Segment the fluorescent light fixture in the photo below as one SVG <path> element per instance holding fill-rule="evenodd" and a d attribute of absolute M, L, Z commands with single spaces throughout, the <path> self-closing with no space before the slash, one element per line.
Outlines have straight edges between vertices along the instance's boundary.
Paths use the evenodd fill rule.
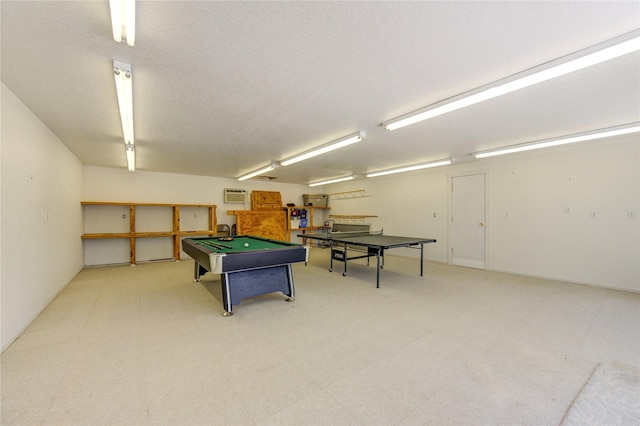
<path fill-rule="evenodd" d="M 125 143 L 134 143 L 133 118 L 132 84 L 132 76 L 131 65 L 119 61 L 113 60 L 113 67 L 118 100 L 118 101 Z"/>
<path fill-rule="evenodd" d="M 429 168 L 447 165 L 453 164 L 451 159 L 435 162 L 417 165 L 404 167 L 383 171 L 370 173 L 365 176 L 370 177 L 374 177 L 392 174 L 412 171 Z"/>
<path fill-rule="evenodd" d="M 319 155 L 362 141 L 364 136 L 359 132 L 331 142 L 321 146 L 284 160 L 280 162 L 280 165 L 287 166 L 312 157 Z"/>
<path fill-rule="evenodd" d="M 127 162 L 128 170 L 133 172 L 134 170 L 135 172 L 135 147 L 133 143 L 129 143 L 125 144 L 125 149 Z"/>
<path fill-rule="evenodd" d="M 116 42 L 121 42 L 124 36 L 129 46 L 133 47 L 135 43 L 135 0 L 109 0 L 111 16 L 113 37 Z"/>
<path fill-rule="evenodd" d="M 474 157 L 479 159 L 483 158 L 520 152 L 574 143 L 588 141 L 633 133 L 640 132 L 640 122 L 639 122 L 583 133 L 571 135 L 550 139 L 528 144 L 524 144 L 512 146 L 501 149 L 474 154 Z"/>
<path fill-rule="evenodd" d="M 311 186 L 310 187 L 318 186 L 335 183 L 346 181 L 355 179 L 353 175 L 345 177 L 343 177 L 324 181 L 312 183 L 307 186 Z"/>
<path fill-rule="evenodd" d="M 273 163 L 268 166 L 249 173 L 238 178 L 239 182 L 240 181 L 246 180 L 264 173 L 271 171 L 275 169 L 275 163 Z"/>
<path fill-rule="evenodd" d="M 640 29 L 608 41 L 512 76 L 460 95 L 451 98 L 386 122 L 382 124 L 384 128 L 391 131 L 412 124 L 444 114 L 524 88 L 628 54 L 640 50 Z"/>
<path fill-rule="evenodd" d="M 133 119 L 132 81 L 132 76 L 131 65 L 114 59 L 113 64 L 113 68 L 119 108 L 127 159 L 128 168 L 131 172 L 135 170 L 134 128 Z"/>

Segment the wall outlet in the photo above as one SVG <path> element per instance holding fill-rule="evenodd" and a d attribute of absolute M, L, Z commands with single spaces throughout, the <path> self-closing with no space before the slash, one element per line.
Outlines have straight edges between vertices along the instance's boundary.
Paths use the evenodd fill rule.
<path fill-rule="evenodd" d="M 636 215 L 634 211 L 632 210 L 628 210 L 627 213 L 627 218 L 636 218 Z"/>

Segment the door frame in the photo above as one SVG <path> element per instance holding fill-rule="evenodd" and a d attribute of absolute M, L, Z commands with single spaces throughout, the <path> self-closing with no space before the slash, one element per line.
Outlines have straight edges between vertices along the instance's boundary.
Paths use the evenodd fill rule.
<path fill-rule="evenodd" d="M 452 265 L 452 255 L 453 215 L 453 192 L 452 187 L 454 178 L 477 175 L 484 175 L 485 197 L 485 214 L 484 263 L 485 265 L 484 270 L 489 270 L 490 252 L 489 236 L 490 226 L 489 214 L 490 210 L 489 205 L 490 201 L 489 192 L 490 194 L 489 180 L 489 170 L 485 169 L 481 169 L 447 174 L 447 188 L 448 208 L 447 231 L 448 238 L 447 245 L 447 260 L 449 265 Z"/>

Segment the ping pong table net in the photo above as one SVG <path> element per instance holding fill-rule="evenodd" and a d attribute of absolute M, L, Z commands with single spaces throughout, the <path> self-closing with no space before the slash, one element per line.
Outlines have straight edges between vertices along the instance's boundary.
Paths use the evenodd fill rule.
<path fill-rule="evenodd" d="M 337 238 L 347 237 L 370 236 L 379 235 L 383 235 L 383 228 L 378 231 L 342 231 L 328 232 L 328 237 L 334 236 Z"/>

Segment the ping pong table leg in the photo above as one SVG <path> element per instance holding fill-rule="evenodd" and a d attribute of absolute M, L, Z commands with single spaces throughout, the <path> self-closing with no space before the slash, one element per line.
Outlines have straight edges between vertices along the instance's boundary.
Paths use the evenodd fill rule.
<path fill-rule="evenodd" d="M 330 265 L 329 272 L 332 272 L 333 270 L 333 261 L 334 251 L 333 253 L 334 247 L 332 243 L 329 247 L 330 247 Z"/>
<path fill-rule="evenodd" d="M 377 258 L 377 273 L 376 284 L 376 288 L 379 288 L 380 277 L 381 261 L 381 253 L 382 249 L 379 249 L 377 252 L 376 256 Z"/>
<path fill-rule="evenodd" d="M 345 242 L 344 247 L 344 269 L 343 276 L 347 276 L 347 264 L 348 260 L 347 249 L 347 245 Z"/>
<path fill-rule="evenodd" d="M 423 276 L 423 243 L 421 243 L 420 246 L 421 253 L 420 254 L 420 276 Z"/>

